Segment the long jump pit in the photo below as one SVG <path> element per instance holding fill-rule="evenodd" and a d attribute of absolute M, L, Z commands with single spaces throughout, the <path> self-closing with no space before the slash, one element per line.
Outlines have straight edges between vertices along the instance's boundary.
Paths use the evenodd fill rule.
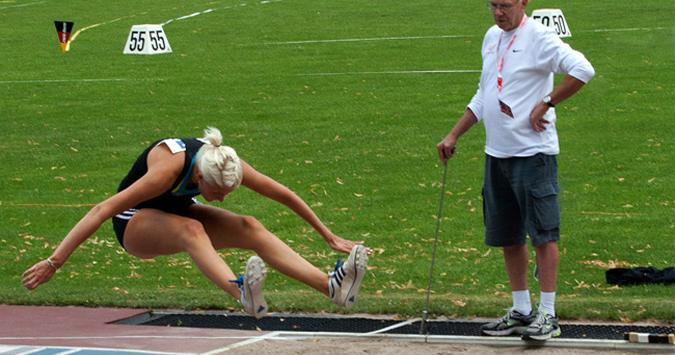
<path fill-rule="evenodd" d="M 35 355 L 69 354 L 84 355 L 113 354 L 190 354 L 211 355 L 220 354 L 255 355 L 276 354 L 360 354 L 487 354 L 502 355 L 527 353 L 532 354 L 674 354 L 675 345 L 667 343 L 641 343 L 627 341 L 625 334 L 659 334 L 666 335 L 675 333 L 675 325 L 646 323 L 614 324 L 587 322 L 561 322 L 562 336 L 546 341 L 522 341 L 519 336 L 489 337 L 480 335 L 480 325 L 492 320 L 482 319 L 461 320 L 444 318 L 425 321 L 419 318 L 402 320 L 390 316 L 317 314 L 313 315 L 271 313 L 263 318 L 257 319 L 241 313 L 221 312 L 187 312 L 172 310 L 158 310 L 64 307 L 0 306 L 0 355 L 30 354 Z"/>

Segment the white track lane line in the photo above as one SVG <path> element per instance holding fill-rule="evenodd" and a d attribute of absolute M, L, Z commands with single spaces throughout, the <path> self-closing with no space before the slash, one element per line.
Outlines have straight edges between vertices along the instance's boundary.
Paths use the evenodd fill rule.
<path fill-rule="evenodd" d="M 15 355 L 28 355 L 45 351 L 53 355 L 69 355 L 73 354 L 78 355 L 104 355 L 127 354 L 131 354 L 166 355 L 198 355 L 195 353 L 182 353 L 153 351 L 130 349 L 118 349 L 102 348 L 80 347 L 58 346 L 10 346 L 0 345 L 0 355 L 8 354 Z M 48 339 L 46 338 L 37 338 L 40 339 Z"/>
<path fill-rule="evenodd" d="M 276 338 L 280 332 L 274 332 L 258 337 L 249 337 L 249 339 L 229 346 L 224 348 L 217 349 L 204 353 L 199 355 L 209 355 L 218 354 L 222 352 L 228 351 L 235 348 L 252 344 L 264 340 L 272 338 Z"/>

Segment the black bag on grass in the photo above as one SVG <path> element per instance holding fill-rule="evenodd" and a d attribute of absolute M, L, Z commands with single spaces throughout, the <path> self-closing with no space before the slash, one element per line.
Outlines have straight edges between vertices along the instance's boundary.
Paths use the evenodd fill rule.
<path fill-rule="evenodd" d="M 608 284 L 629 285 L 648 284 L 661 283 L 668 284 L 675 283 L 675 267 L 670 267 L 660 270 L 654 267 L 637 267 L 635 268 L 619 268 L 611 269 L 606 271 L 606 280 Z"/>

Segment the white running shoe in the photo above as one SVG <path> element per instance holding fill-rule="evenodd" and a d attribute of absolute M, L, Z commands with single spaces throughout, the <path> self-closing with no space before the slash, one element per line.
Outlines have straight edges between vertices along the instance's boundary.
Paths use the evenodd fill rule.
<path fill-rule="evenodd" d="M 237 284 L 241 292 L 241 297 L 240 301 L 247 313 L 257 318 L 260 318 L 266 315 L 268 310 L 267 304 L 262 293 L 262 287 L 266 277 L 267 270 L 261 258 L 254 256 L 248 260 L 244 276 L 240 274 L 239 279 L 229 281 Z"/>
<path fill-rule="evenodd" d="M 353 248 L 346 262 L 341 263 L 342 256 L 339 257 L 334 271 L 330 272 L 329 285 L 329 291 L 332 302 L 340 306 L 344 306 L 350 308 L 354 306 L 359 289 L 364 275 L 367 268 L 368 258 L 366 250 L 362 245 L 356 245 Z"/>

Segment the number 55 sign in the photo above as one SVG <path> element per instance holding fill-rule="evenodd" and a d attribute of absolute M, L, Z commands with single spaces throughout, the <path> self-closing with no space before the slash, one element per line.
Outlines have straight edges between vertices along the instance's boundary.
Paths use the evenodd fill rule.
<path fill-rule="evenodd" d="M 540 9 L 532 11 L 532 18 L 537 21 L 548 27 L 553 28 L 558 33 L 559 37 L 570 37 L 572 36 L 569 28 L 561 10 L 559 9 Z"/>
<path fill-rule="evenodd" d="M 150 54 L 171 53 L 172 51 L 165 34 L 161 25 L 147 25 L 136 25 L 132 26 L 124 51 L 124 54 Z"/>

